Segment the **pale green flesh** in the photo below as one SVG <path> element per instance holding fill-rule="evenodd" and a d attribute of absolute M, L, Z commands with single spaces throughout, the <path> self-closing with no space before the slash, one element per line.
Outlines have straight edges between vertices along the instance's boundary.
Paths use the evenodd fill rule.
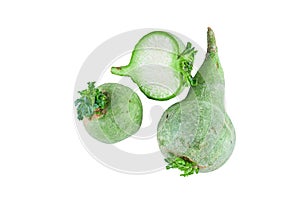
<path fill-rule="evenodd" d="M 142 92 L 149 98 L 159 100 L 166 100 L 174 97 L 182 91 L 184 87 L 184 81 L 182 75 L 178 69 L 177 57 L 184 46 L 181 41 L 169 33 L 160 31 L 152 32 L 143 37 L 136 45 L 129 64 L 117 69 L 112 67 L 112 73 L 115 74 L 125 76 L 130 76 L 133 81 L 137 84 Z"/>
<path fill-rule="evenodd" d="M 195 77 L 199 85 L 191 87 L 186 99 L 169 107 L 162 116 L 157 128 L 157 137 L 160 149 L 163 155 L 169 160 L 175 159 L 177 157 L 184 157 L 197 164 L 199 168 L 199 172 L 207 172 L 212 171 L 222 166 L 231 155 L 235 144 L 235 131 L 231 121 L 224 109 L 224 77 L 217 53 L 208 53 L 205 60 Z"/>
<path fill-rule="evenodd" d="M 101 117 L 97 119 L 90 119 L 85 118 L 83 122 L 86 129 L 89 134 L 93 137 L 102 142 L 107 143 L 115 143 L 121 141 L 137 132 L 139 130 L 142 120 L 142 105 L 140 100 L 138 96 L 134 91 L 127 87 L 119 84 L 112 83 L 108 83 L 102 85 L 98 87 L 101 91 L 105 91 L 109 93 L 110 99 L 107 109 L 106 114 Z"/>

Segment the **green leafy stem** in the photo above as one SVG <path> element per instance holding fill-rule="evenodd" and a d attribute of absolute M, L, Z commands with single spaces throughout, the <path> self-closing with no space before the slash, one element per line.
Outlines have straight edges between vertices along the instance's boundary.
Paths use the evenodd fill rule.
<path fill-rule="evenodd" d="M 84 90 L 77 92 L 82 96 L 75 101 L 75 106 L 77 106 L 77 111 L 78 117 L 77 115 L 78 120 L 84 120 L 82 119 L 87 118 L 91 119 L 93 115 L 100 116 L 105 114 L 105 109 L 108 105 L 109 97 L 107 92 L 100 91 L 99 89 L 95 87 L 95 82 L 88 82 L 88 88 Z"/>
<path fill-rule="evenodd" d="M 191 86 L 195 86 L 196 84 L 196 80 L 192 77 L 191 72 L 193 68 L 193 64 L 195 55 L 197 52 L 190 42 L 188 42 L 185 49 L 182 53 L 178 55 L 178 59 L 179 67 L 186 80 Z"/>
<path fill-rule="evenodd" d="M 191 175 L 195 173 L 197 174 L 199 173 L 199 169 L 198 165 L 194 162 L 193 162 L 187 158 L 183 157 L 177 157 L 173 160 L 167 159 L 164 160 L 169 164 L 166 167 L 167 170 L 172 168 L 176 168 L 184 172 L 183 173 L 179 175 L 185 177 Z"/>

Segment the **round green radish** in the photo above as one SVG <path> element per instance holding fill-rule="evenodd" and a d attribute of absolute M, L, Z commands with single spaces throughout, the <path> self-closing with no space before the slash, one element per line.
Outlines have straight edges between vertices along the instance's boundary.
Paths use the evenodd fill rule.
<path fill-rule="evenodd" d="M 194 58 L 196 51 L 191 47 L 191 43 L 187 43 L 186 47 L 179 38 L 169 33 L 161 31 L 156 31 L 148 34 L 141 38 L 134 48 L 130 62 L 127 66 L 119 67 L 112 67 L 110 71 L 114 74 L 124 76 L 129 76 L 138 85 L 140 89 L 148 98 L 158 100 L 167 100 L 176 96 L 180 93 L 187 84 L 195 85 L 191 74 Z"/>
<path fill-rule="evenodd" d="M 82 96 L 74 102 L 77 107 L 78 120 L 83 120 L 84 127 L 91 136 L 104 143 L 115 143 L 121 141 L 137 132 L 141 126 L 142 118 L 142 104 L 137 94 L 131 89 L 125 86 L 115 83 L 107 83 L 95 88 L 95 82 L 88 83 L 88 88 L 78 93 Z"/>
<path fill-rule="evenodd" d="M 168 162 L 167 169 L 173 168 L 177 168 L 184 172 L 181 176 L 187 176 L 195 173 L 212 171 L 222 166 L 231 155 L 235 144 L 235 131 L 233 125 L 224 108 L 224 77 L 218 56 L 217 48 L 213 31 L 209 27 L 208 32 L 208 48 L 205 60 L 195 76 L 197 86 L 191 87 L 187 96 L 184 100 L 169 107 L 162 116 L 159 123 L 157 136 L 160 149 Z"/>

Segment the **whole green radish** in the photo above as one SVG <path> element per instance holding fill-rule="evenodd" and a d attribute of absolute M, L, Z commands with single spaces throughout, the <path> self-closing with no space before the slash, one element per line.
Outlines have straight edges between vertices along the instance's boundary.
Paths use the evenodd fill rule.
<path fill-rule="evenodd" d="M 138 85 L 140 89 L 148 98 L 156 100 L 168 100 L 178 95 L 182 91 L 185 86 L 192 85 L 195 83 L 191 75 L 193 65 L 194 57 L 197 51 L 192 47 L 191 43 L 188 42 L 186 46 L 183 43 L 179 38 L 167 32 L 161 31 L 154 31 L 142 37 L 135 46 L 130 62 L 128 65 L 120 67 L 112 67 L 111 72 L 116 75 L 125 76 L 129 76 Z"/>
<path fill-rule="evenodd" d="M 173 168 L 177 168 L 184 172 L 181 176 L 187 176 L 195 173 L 212 171 L 219 168 L 225 163 L 232 153 L 235 143 L 235 131 L 233 125 L 224 108 L 224 77 L 222 68 L 220 63 L 214 34 L 212 29 L 208 28 L 207 38 L 208 44 L 206 57 L 202 65 L 195 76 L 197 82 L 197 86 L 191 87 L 186 98 L 180 102 L 173 105 L 166 110 L 162 116 L 158 125 L 158 131 L 157 136 L 160 149 L 168 162 L 167 169 Z"/>
<path fill-rule="evenodd" d="M 118 83 L 107 83 L 95 88 L 95 82 L 89 82 L 87 90 L 79 91 L 81 97 L 75 101 L 75 106 L 77 106 L 77 111 L 78 119 L 83 121 L 84 127 L 89 134 L 96 139 L 104 143 L 115 143 L 121 141 L 137 132 L 141 126 L 142 118 L 142 104 L 137 94 L 131 89 Z"/>

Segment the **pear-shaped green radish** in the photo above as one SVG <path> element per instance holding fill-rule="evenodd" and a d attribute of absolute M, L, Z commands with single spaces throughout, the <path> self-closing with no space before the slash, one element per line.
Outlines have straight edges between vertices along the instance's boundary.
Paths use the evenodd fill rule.
<path fill-rule="evenodd" d="M 197 86 L 191 87 L 187 96 L 184 100 L 169 107 L 162 116 L 159 123 L 157 136 L 160 149 L 168 163 L 167 169 L 172 168 L 177 168 L 185 172 L 181 176 L 187 176 L 195 173 L 212 171 L 222 166 L 230 156 L 233 150 L 235 143 L 235 131 L 231 121 L 224 109 L 224 78 L 223 71 L 220 64 L 215 38 L 213 31 L 209 27 L 207 36 L 208 38 L 208 46 L 206 58 L 196 75 Z"/>
<path fill-rule="evenodd" d="M 194 58 L 196 52 L 189 42 L 185 47 L 180 39 L 167 32 L 160 31 L 156 31 L 148 34 L 141 38 L 134 48 L 130 62 L 127 66 L 119 67 L 112 67 L 110 71 L 114 74 L 124 76 L 129 76 L 138 85 L 140 89 L 148 98 L 158 100 L 167 100 L 176 96 L 182 91 L 185 85 L 190 84 L 195 85 L 191 75 Z"/>
<path fill-rule="evenodd" d="M 94 83 L 89 83 L 88 89 L 79 92 L 81 97 L 74 102 L 77 107 L 78 119 L 83 121 L 84 127 L 89 134 L 96 139 L 104 143 L 115 143 L 121 141 L 137 132 L 141 126 L 142 118 L 142 104 L 137 94 L 131 89 L 118 83 L 107 83 L 95 88 Z"/>

